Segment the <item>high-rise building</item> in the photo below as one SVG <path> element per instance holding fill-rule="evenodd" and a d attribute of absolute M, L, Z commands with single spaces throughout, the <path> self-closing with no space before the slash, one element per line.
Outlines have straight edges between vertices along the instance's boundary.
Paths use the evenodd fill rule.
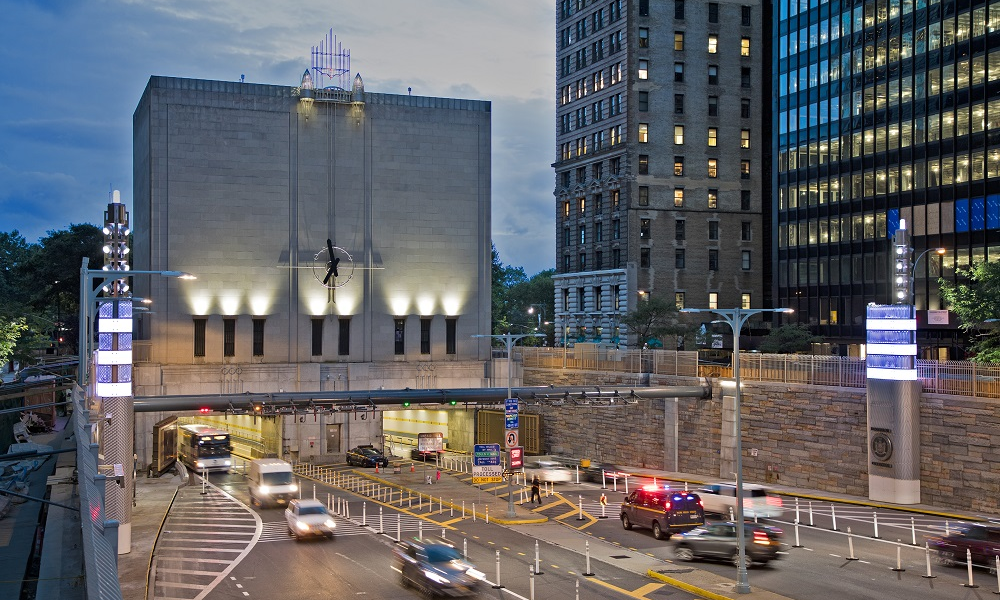
<path fill-rule="evenodd" d="M 557 152 L 555 164 L 556 244 L 555 308 L 556 341 L 627 343 L 619 320 L 642 300 L 655 297 L 687 307 L 722 308 L 763 306 L 768 257 L 761 252 L 769 233 L 761 228 L 763 188 L 770 185 L 762 107 L 769 89 L 761 68 L 766 62 L 760 3 L 754 0 L 713 2 L 693 1 L 559 0 L 556 4 L 556 102 Z"/>
<path fill-rule="evenodd" d="M 865 305 L 892 303 L 892 238 L 903 222 L 913 244 L 911 277 L 918 320 L 918 341 L 924 358 L 955 358 L 960 346 L 955 316 L 943 310 L 937 279 L 957 280 L 956 270 L 978 261 L 1000 258 L 1000 2 L 923 0 L 778 0 L 775 4 L 773 39 L 773 125 L 775 211 L 773 215 L 774 304 L 796 308 L 796 318 L 830 341 L 849 346 L 865 342 Z M 927 250 L 946 248 L 944 256 Z"/>

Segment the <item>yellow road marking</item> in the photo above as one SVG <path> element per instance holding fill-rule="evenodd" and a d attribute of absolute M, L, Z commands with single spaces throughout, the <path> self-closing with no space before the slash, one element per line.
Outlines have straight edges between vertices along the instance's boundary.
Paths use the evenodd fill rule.
<path fill-rule="evenodd" d="M 642 600 L 647 600 L 646 595 L 656 591 L 665 586 L 665 584 L 659 583 L 654 583 L 646 584 L 634 590 L 628 590 L 598 579 L 592 578 L 587 578 L 583 581 L 594 583 L 622 594 L 630 597 Z"/>

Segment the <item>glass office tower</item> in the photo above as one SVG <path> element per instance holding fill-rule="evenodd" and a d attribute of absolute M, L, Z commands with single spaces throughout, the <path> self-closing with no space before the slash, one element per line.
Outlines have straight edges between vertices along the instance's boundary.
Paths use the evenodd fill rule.
<path fill-rule="evenodd" d="M 978 261 L 1000 258 L 1000 1 L 888 0 L 778 0 L 775 5 L 773 37 L 773 144 L 776 160 L 773 178 L 776 208 L 773 214 L 774 305 L 795 308 L 797 319 L 834 344 L 841 355 L 858 350 L 864 341 L 864 316 L 867 303 L 890 303 L 890 240 L 903 219 L 912 237 L 913 253 L 914 303 L 918 310 L 920 355 L 929 358 L 961 358 L 961 343 L 955 315 L 943 311 L 937 279 L 957 280 L 956 270 Z M 943 256 L 925 249 L 947 248 Z"/>

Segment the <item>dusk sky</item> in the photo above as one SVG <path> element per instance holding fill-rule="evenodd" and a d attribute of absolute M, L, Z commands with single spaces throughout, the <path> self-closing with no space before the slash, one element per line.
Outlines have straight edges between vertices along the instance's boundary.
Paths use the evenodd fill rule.
<path fill-rule="evenodd" d="M 295 86 L 310 63 L 310 48 L 319 44 L 330 29 L 351 53 L 351 72 L 362 74 L 367 92 L 421 95 L 478 99 L 492 101 L 492 236 L 504 264 L 523 267 L 529 276 L 554 266 L 554 178 L 550 165 L 554 159 L 554 3 L 549 0 L 482 2 L 463 0 L 404 0 L 267 2 L 259 0 L 0 0 L 0 227 L 0 231 L 18 230 L 29 242 L 74 223 L 100 223 L 111 189 L 121 189 L 123 201 L 132 209 L 132 115 L 150 75 L 236 81 Z"/>

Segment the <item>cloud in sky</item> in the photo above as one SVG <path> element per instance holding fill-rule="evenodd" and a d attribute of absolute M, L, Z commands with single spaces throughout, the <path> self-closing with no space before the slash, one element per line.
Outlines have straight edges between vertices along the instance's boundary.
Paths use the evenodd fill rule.
<path fill-rule="evenodd" d="M 363 3 L 323 0 L 290 3 L 259 0 L 45 0 L 0 0 L 0 62 L 6 71 L 0 85 L 0 231 L 18 230 L 30 241 L 74 223 L 100 221 L 111 188 L 120 189 L 130 205 L 132 193 L 132 115 L 150 75 L 229 80 L 295 86 L 310 61 L 309 52 L 331 28 L 351 54 L 351 71 L 362 74 L 367 91 L 439 96 L 491 100 L 493 107 L 493 239 L 505 264 L 524 267 L 529 275 L 554 266 L 554 179 L 550 165 L 554 156 L 554 8 L 551 0 L 520 0 L 513 2 L 470 2 L 466 0 L 375 0 Z"/>

